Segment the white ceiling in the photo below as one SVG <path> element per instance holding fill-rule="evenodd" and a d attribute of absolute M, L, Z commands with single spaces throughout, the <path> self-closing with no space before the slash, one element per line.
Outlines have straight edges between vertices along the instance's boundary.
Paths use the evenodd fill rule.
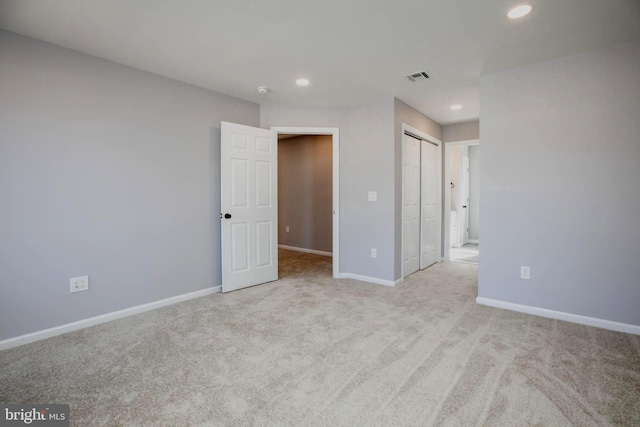
<path fill-rule="evenodd" d="M 507 8 L 522 1 L 514 0 L 267 0 L 0 0 L 0 28 L 4 29 L 258 103 L 285 103 L 301 105 L 346 106 L 385 96 L 395 96 L 442 124 L 461 122 L 479 118 L 478 83 L 480 75 L 640 39 L 640 0 L 531 0 L 535 11 L 528 17 L 515 22 L 504 19 Z M 402 76 L 425 69 L 432 79 L 421 83 L 409 83 Z M 303 76 L 311 80 L 311 86 L 300 88 L 295 85 L 295 79 Z M 257 86 L 268 86 L 272 91 L 266 95 L 258 95 Z M 458 113 L 450 110 L 451 104 L 460 104 L 464 107 Z"/>

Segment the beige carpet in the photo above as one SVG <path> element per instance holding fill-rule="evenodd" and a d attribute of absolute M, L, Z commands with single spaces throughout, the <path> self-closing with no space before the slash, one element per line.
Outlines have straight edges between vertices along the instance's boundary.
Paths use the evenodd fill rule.
<path fill-rule="evenodd" d="M 476 305 L 477 265 L 444 262 L 409 277 L 401 287 L 393 288 L 330 278 L 330 258 L 282 251 L 281 281 L 223 295 L 213 295 L 16 348 L 0 352 L 0 402 L 70 403 L 73 426 L 182 426 L 193 425 L 220 426 L 266 425 L 301 426 L 527 426 L 573 426 L 640 425 L 640 337 Z"/>

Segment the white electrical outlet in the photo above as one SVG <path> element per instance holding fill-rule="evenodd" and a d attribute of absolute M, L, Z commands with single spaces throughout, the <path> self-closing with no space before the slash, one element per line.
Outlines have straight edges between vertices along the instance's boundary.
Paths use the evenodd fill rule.
<path fill-rule="evenodd" d="M 529 280 L 530 278 L 530 267 L 528 266 L 521 266 L 520 269 L 520 275 L 521 279 Z"/>
<path fill-rule="evenodd" d="M 290 231 L 289 226 L 286 226 L 285 229 L 286 232 L 288 233 Z"/>
<path fill-rule="evenodd" d="M 89 288 L 89 277 L 87 276 L 81 276 L 83 277 L 78 277 L 70 279 L 70 291 L 71 293 L 83 291 L 87 291 Z"/>
<path fill-rule="evenodd" d="M 377 258 L 377 249 L 375 248 L 371 248 L 371 258 Z"/>

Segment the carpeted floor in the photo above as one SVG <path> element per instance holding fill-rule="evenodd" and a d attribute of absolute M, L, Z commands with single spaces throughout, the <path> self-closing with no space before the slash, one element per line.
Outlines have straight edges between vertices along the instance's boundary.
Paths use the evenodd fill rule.
<path fill-rule="evenodd" d="M 442 262 L 409 277 L 396 289 L 330 277 L 332 258 L 282 251 L 280 281 L 222 295 L 209 296 L 0 352 L 0 401 L 22 403 L 70 403 L 72 426 L 144 426 L 247 426 L 474 426 L 575 426 L 640 425 L 640 337 L 477 305 L 477 265 Z"/>
<path fill-rule="evenodd" d="M 450 261 L 460 262 L 475 263 L 477 264 L 479 260 L 479 244 L 468 243 L 463 246 L 458 248 L 451 247 L 450 252 Z"/>

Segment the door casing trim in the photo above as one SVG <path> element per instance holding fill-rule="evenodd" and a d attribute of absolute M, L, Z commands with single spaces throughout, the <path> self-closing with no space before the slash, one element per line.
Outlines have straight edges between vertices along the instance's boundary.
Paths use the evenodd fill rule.
<path fill-rule="evenodd" d="M 271 127 L 270 129 L 278 134 L 289 135 L 293 134 L 306 135 L 332 135 L 332 195 L 333 210 L 332 225 L 333 230 L 332 241 L 332 265 L 333 269 L 332 274 L 334 278 L 338 278 L 339 274 L 339 240 L 340 236 L 339 229 L 339 191 L 340 187 L 339 182 L 339 172 L 340 168 L 339 157 L 339 128 L 329 127 Z"/>

